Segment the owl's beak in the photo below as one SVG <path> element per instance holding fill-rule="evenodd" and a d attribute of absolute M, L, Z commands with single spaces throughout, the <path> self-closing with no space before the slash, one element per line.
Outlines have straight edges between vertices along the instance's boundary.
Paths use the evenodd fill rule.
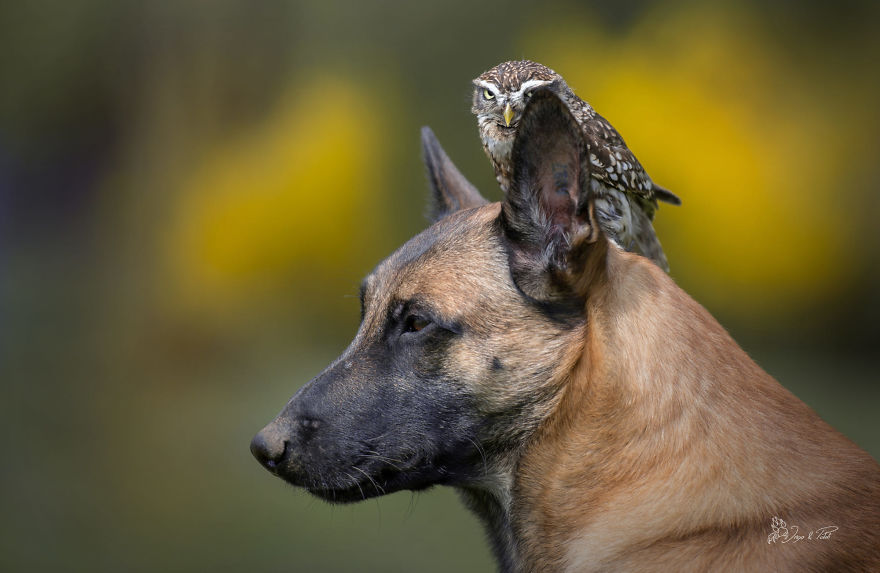
<path fill-rule="evenodd" d="M 507 127 L 509 127 L 514 115 L 514 112 L 510 104 L 511 103 L 507 103 L 503 113 L 504 120 Z"/>

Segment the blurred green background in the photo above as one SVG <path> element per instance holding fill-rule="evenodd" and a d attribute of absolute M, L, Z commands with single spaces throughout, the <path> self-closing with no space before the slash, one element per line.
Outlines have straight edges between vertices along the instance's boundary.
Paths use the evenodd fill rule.
<path fill-rule="evenodd" d="M 448 490 L 396 495 L 354 506 L 331 507 L 275 480 L 250 458 L 248 441 L 296 391 L 344 348 L 358 325 L 358 282 L 376 263 L 427 223 L 418 129 L 429 123 L 461 169 L 492 199 L 500 196 L 470 113 L 470 79 L 502 60 L 531 58 L 553 67 L 623 133 L 654 179 L 683 197 L 683 208 L 662 207 L 656 223 L 677 282 L 712 311 L 763 367 L 876 458 L 880 455 L 879 271 L 880 152 L 880 4 L 873 2 L 509 2 L 361 2 L 43 0 L 0 3 L 0 412 L 4 458 L 0 468 L 0 570 L 9 571 L 490 571 L 493 567 L 480 527 Z"/>

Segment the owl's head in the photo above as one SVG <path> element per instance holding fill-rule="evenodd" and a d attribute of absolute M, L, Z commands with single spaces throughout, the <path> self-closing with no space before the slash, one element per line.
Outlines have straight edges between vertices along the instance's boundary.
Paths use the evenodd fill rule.
<path fill-rule="evenodd" d="M 481 132 L 492 129 L 496 138 L 507 135 L 512 138 L 525 106 L 533 90 L 543 86 L 560 94 L 568 89 L 562 77 L 551 69 L 539 63 L 524 60 L 504 62 L 485 72 L 473 80 L 474 89 L 472 111 L 477 117 Z"/>

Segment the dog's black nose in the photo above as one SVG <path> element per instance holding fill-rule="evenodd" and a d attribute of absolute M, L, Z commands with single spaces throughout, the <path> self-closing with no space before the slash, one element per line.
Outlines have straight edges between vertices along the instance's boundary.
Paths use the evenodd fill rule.
<path fill-rule="evenodd" d="M 250 450 L 253 455 L 264 467 L 273 472 L 277 471 L 277 467 L 284 457 L 287 445 L 287 440 L 273 430 L 269 426 L 260 431 L 252 440 L 250 446 Z"/>

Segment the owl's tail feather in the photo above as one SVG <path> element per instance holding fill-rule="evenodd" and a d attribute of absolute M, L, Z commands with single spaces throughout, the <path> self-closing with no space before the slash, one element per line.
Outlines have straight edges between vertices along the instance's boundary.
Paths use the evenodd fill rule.
<path fill-rule="evenodd" d="M 659 267 L 668 273 L 670 269 L 666 257 L 649 218 L 641 209 L 635 208 L 632 212 L 634 231 L 633 235 L 635 244 L 626 250 L 631 250 L 639 253 L 655 262 Z"/>
<path fill-rule="evenodd" d="M 682 203 L 680 198 L 676 195 L 667 189 L 657 184 L 652 182 L 654 195 L 659 200 L 670 204 L 677 205 L 681 205 Z"/>

